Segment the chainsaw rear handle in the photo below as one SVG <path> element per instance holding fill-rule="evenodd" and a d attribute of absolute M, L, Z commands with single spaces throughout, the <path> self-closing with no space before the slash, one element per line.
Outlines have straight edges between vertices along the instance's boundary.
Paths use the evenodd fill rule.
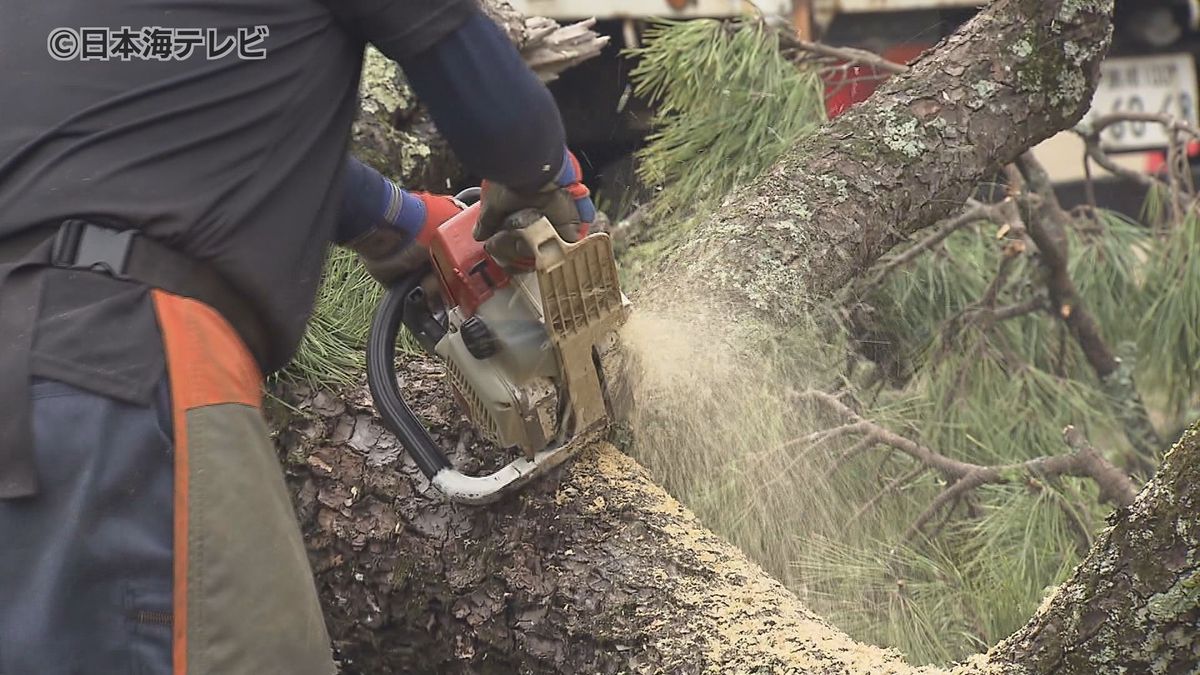
<path fill-rule="evenodd" d="M 400 441 L 425 476 L 432 481 L 439 472 L 453 467 L 431 437 L 422 423 L 405 402 L 401 393 L 394 368 L 396 339 L 403 319 L 406 301 L 413 292 L 419 291 L 425 270 L 405 278 L 386 292 L 373 317 L 367 344 L 367 381 L 374 403 L 385 425 Z"/>
<path fill-rule="evenodd" d="M 373 318 L 367 345 L 367 378 L 372 397 L 384 424 L 398 439 L 430 482 L 452 502 L 474 505 L 482 505 L 494 502 L 518 489 L 540 474 L 563 463 L 588 443 L 584 442 L 556 444 L 535 454 L 532 459 L 521 457 L 490 474 L 482 476 L 469 476 L 456 470 L 402 397 L 394 367 L 396 337 L 404 318 L 406 304 L 412 293 L 420 292 L 423 273 L 418 273 L 407 278 L 387 291 Z M 602 432 L 602 428 L 586 430 L 583 436 L 590 440 Z"/>
<path fill-rule="evenodd" d="M 367 344 L 367 381 L 374 403 L 385 425 L 400 441 L 424 475 L 432 481 L 439 472 L 452 468 L 451 463 L 433 440 L 424 426 L 404 400 L 399 388 L 394 368 L 396 340 L 407 310 L 411 323 L 415 323 L 411 305 L 422 300 L 414 295 L 423 292 L 421 282 L 430 270 L 428 263 L 419 270 L 387 290 L 373 317 Z M 410 329 L 426 349 L 432 352 L 432 346 L 440 336 L 434 335 L 426 318 L 422 317 L 421 321 Z M 454 199 L 469 205 L 479 200 L 481 191 L 477 186 L 458 192 Z"/>

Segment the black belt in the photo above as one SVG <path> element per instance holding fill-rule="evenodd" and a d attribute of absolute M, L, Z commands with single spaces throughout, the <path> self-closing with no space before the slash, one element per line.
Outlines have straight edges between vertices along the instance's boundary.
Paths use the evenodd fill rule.
<path fill-rule="evenodd" d="M 32 407 L 29 390 L 31 379 L 30 364 L 34 333 L 39 314 L 44 274 L 33 273 L 39 268 L 81 269 L 104 273 L 118 279 L 133 281 L 177 295 L 193 298 L 214 308 L 233 326 L 261 366 L 267 362 L 267 334 L 253 309 L 229 283 L 212 268 L 132 230 L 109 228 L 73 218 L 63 223 L 0 239 L 0 402 L 9 406 L 0 413 L 0 500 L 31 496 L 37 493 L 37 479 L 32 450 Z"/>

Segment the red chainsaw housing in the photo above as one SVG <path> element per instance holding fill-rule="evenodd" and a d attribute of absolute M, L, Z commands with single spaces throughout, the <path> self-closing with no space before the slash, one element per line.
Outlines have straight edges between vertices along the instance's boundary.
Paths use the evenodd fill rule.
<path fill-rule="evenodd" d="M 473 315 L 479 306 L 493 295 L 496 289 L 509 285 L 510 278 L 500 265 L 485 252 L 482 242 L 474 240 L 473 231 L 479 215 L 480 206 L 477 202 L 440 225 L 429 244 L 433 265 L 437 272 L 447 306 L 459 306 L 466 317 Z"/>

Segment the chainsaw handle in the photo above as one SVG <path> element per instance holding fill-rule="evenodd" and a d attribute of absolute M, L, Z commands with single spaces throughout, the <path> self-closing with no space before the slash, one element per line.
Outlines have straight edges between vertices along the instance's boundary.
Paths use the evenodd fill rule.
<path fill-rule="evenodd" d="M 454 199 L 468 206 L 480 201 L 482 193 L 482 188 L 478 186 L 474 186 L 463 189 L 454 196 Z"/>
<path fill-rule="evenodd" d="M 386 428 L 396 436 L 427 479 L 452 502 L 473 505 L 493 503 L 523 486 L 536 476 L 566 461 L 588 443 L 582 442 L 548 448 L 539 452 L 531 459 L 519 458 L 491 474 L 483 476 L 468 476 L 456 470 L 402 397 L 394 368 L 396 336 L 403 321 L 406 299 L 420 284 L 421 274 L 414 274 L 388 290 L 375 313 L 370 330 L 367 347 L 367 373 L 368 385 L 377 410 Z M 585 434 L 588 439 L 598 435 L 603 429 L 592 429 Z"/>
<path fill-rule="evenodd" d="M 420 287 L 423 272 L 406 277 L 387 291 L 373 317 L 367 344 L 367 379 L 372 398 L 385 426 L 400 440 L 424 475 L 431 480 L 441 471 L 453 467 L 420 421 L 405 402 L 400 391 L 395 370 L 395 343 L 404 315 L 406 300 L 413 291 Z"/>

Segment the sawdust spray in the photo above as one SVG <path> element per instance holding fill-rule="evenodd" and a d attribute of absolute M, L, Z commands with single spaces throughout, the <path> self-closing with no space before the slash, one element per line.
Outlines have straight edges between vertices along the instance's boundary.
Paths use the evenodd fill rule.
<path fill-rule="evenodd" d="M 815 537 L 847 543 L 861 535 L 851 524 L 852 499 L 861 499 L 861 481 L 829 469 L 843 446 L 805 442 L 812 432 L 837 424 L 797 401 L 797 390 L 826 386 L 835 379 L 841 362 L 834 346 L 813 327 L 799 327 L 788 333 L 786 349 L 777 340 L 765 341 L 760 330 L 732 320 L 700 298 L 671 294 L 670 301 L 656 304 L 643 297 L 621 333 L 628 362 L 622 377 L 635 402 L 625 422 L 632 433 L 629 453 L 648 467 L 670 492 L 695 511 L 710 528 L 732 541 L 773 575 L 804 597 L 807 581 L 794 563 L 811 552 L 807 547 Z"/>

